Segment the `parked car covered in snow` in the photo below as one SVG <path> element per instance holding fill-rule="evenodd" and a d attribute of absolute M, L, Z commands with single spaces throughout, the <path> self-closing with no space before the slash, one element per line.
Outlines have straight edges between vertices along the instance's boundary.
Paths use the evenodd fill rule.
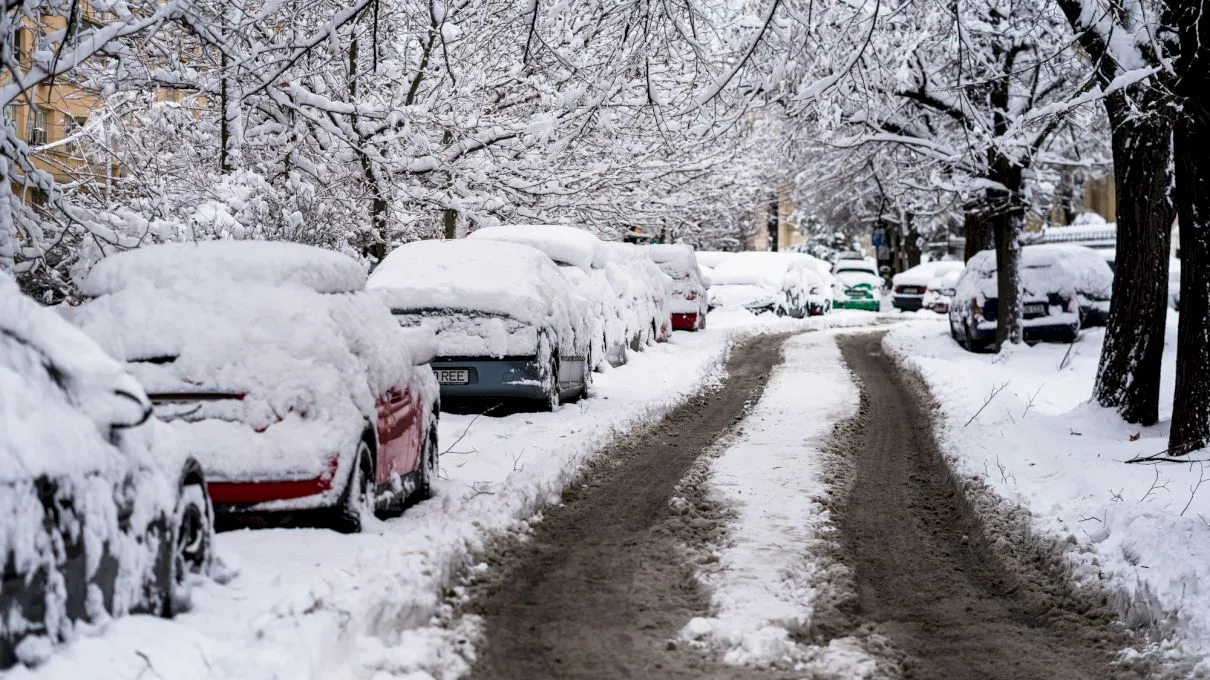
<path fill-rule="evenodd" d="M 1070 342 L 1075 339 L 1081 326 L 1081 291 L 1096 283 L 1111 286 L 1111 276 L 1105 277 L 1107 266 L 1094 252 L 1090 260 L 1084 253 L 1073 252 L 1078 246 L 1052 245 L 1036 245 L 1022 247 L 1020 268 L 1023 306 L 1022 331 L 1027 343 L 1047 340 Z M 956 341 L 973 351 L 986 347 L 995 340 L 998 311 L 997 275 L 995 251 L 980 251 L 968 261 L 956 284 L 954 296 L 949 311 L 950 331 Z"/>
<path fill-rule="evenodd" d="M 588 302 L 594 327 L 591 348 L 592 364 L 595 369 L 607 362 L 614 367 L 624 364 L 629 341 L 624 316 L 622 299 L 615 290 L 606 269 L 611 265 L 603 251 L 603 242 L 594 235 L 582 229 L 560 225 L 509 225 L 482 228 L 469 234 L 470 238 L 518 243 L 532 247 L 546 254 L 569 280 L 576 292 Z"/>
<path fill-rule="evenodd" d="M 769 312 L 782 316 L 801 318 L 809 315 L 826 313 L 831 307 L 828 293 L 817 275 L 801 263 L 773 252 L 744 252 L 732 254 L 719 262 L 712 272 L 709 293 L 710 307 L 743 308 L 755 314 Z"/>
<path fill-rule="evenodd" d="M 607 269 L 615 290 L 622 298 L 626 316 L 626 324 L 631 341 L 631 348 L 637 351 L 649 344 L 670 340 L 672 332 L 671 308 L 674 294 L 674 281 L 658 267 L 647 254 L 643 246 L 617 242 L 605 242 L 604 254 L 614 266 Z"/>
<path fill-rule="evenodd" d="M 883 282 L 881 277 L 863 267 L 838 270 L 834 275 L 834 304 L 835 308 L 851 309 L 878 312 L 881 304 L 879 295 Z"/>
<path fill-rule="evenodd" d="M 386 301 L 400 326 L 426 328 L 436 335 L 436 358 L 432 364 L 443 398 L 512 399 L 534 400 L 552 409 L 562 401 L 585 395 L 592 376 L 588 357 L 594 330 L 587 303 L 546 254 L 527 245 L 478 239 L 463 239 L 455 241 L 418 241 L 398 247 L 381 262 L 371 275 L 367 286 Z"/>
<path fill-rule="evenodd" d="M 699 330 L 705 327 L 707 310 L 707 286 L 698 267 L 693 247 L 683 244 L 661 244 L 648 246 L 648 253 L 657 266 L 672 280 L 672 295 L 670 303 L 671 323 L 674 330 Z"/>
<path fill-rule="evenodd" d="M 218 241 L 150 246 L 107 257 L 90 272 L 82 289 L 94 299 L 73 312 L 74 319 L 116 357 L 146 386 L 157 413 L 177 436 L 184 450 L 204 464 L 219 519 L 304 520 L 355 533 L 370 513 L 399 514 L 410 500 L 428 497 L 437 471 L 438 388 L 427 363 L 433 351 L 431 339 L 404 333 L 378 297 L 364 290 L 365 274 L 359 263 L 339 253 L 293 243 Z"/>
<path fill-rule="evenodd" d="M 12 279 L 0 271 L 0 537 L 3 577 L 0 586 L 0 668 L 43 661 L 56 644 L 72 637 L 77 623 L 100 623 L 109 618 L 137 612 L 171 616 L 184 604 L 189 575 L 207 572 L 212 558 L 213 516 L 202 468 L 197 461 L 162 439 L 150 401 L 139 383 L 83 333 L 52 311 L 21 295 Z"/>
<path fill-rule="evenodd" d="M 957 282 L 962 272 L 961 268 L 933 278 L 929 283 L 922 301 L 923 308 L 939 314 L 947 314 L 952 300 Z"/>
<path fill-rule="evenodd" d="M 904 311 L 915 311 L 924 307 L 924 297 L 927 292 L 929 282 L 935 278 L 954 272 L 959 272 L 965 267 L 961 261 L 935 261 L 920 264 L 892 277 L 892 305 L 897 309 Z"/>

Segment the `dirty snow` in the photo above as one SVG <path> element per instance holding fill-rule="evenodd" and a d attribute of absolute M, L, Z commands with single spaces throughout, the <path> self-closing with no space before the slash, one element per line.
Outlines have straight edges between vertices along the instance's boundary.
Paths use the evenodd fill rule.
<path fill-rule="evenodd" d="M 944 323 L 907 325 L 891 331 L 884 345 L 924 377 L 940 405 L 940 439 L 947 452 L 955 457 L 959 473 L 981 479 L 1007 500 L 1030 510 L 1038 533 L 1071 544 L 1067 556 L 1078 580 L 1105 587 L 1115 594 L 1117 607 L 1128 624 L 1149 626 L 1168 639 L 1160 646 L 1202 661 L 1197 673 L 1210 673 L 1210 483 L 1210 466 L 1196 462 L 1155 466 L 1124 463 L 1133 456 L 1152 454 L 1166 449 L 1174 381 L 1176 314 L 1170 311 L 1163 370 L 1160 422 L 1151 428 L 1126 424 L 1114 412 L 1089 402 L 1103 335 L 1102 329 L 1086 330 L 1074 347 L 1062 344 L 1010 347 L 999 355 L 968 354 L 950 340 Z"/>

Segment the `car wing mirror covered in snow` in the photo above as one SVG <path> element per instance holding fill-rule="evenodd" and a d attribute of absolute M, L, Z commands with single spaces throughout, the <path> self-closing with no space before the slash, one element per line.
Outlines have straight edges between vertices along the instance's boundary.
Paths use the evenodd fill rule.
<path fill-rule="evenodd" d="M 151 402 L 123 389 L 116 389 L 112 392 L 118 399 L 118 405 L 115 409 L 115 417 L 110 426 L 115 429 L 127 429 L 141 426 L 149 420 L 153 413 L 153 407 Z"/>
<path fill-rule="evenodd" d="M 413 365 L 420 366 L 431 363 L 436 357 L 438 352 L 437 340 L 434 332 L 423 327 L 400 328 L 406 338 Z"/>

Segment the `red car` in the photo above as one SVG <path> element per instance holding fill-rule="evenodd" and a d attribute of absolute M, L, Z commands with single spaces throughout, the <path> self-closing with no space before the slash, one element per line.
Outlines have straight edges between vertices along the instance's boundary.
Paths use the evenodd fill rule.
<path fill-rule="evenodd" d="M 672 279 L 672 289 L 670 297 L 671 313 L 671 327 L 676 330 L 696 331 L 705 328 L 708 301 L 705 283 L 697 264 L 693 248 L 684 244 L 663 244 L 648 246 L 649 256 L 667 276 Z"/>
<path fill-rule="evenodd" d="M 114 355 L 141 381 L 179 447 L 206 467 L 210 494 L 220 521 L 248 514 L 279 519 L 310 519 L 345 532 L 358 532 L 369 513 L 398 514 L 411 499 L 428 497 L 437 472 L 438 387 L 428 365 L 434 350 L 432 337 L 401 329 L 378 297 L 364 291 L 366 275 L 359 264 L 340 253 L 289 243 L 225 241 L 151 246 L 105 258 L 87 277 L 83 291 L 94 299 L 73 312 L 77 322 Z"/>

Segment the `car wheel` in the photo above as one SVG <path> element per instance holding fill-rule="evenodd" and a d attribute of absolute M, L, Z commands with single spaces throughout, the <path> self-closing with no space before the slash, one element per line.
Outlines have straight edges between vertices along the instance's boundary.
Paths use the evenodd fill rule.
<path fill-rule="evenodd" d="M 163 615 L 170 617 L 188 608 L 188 593 L 186 582 L 190 575 L 208 573 L 212 562 L 213 517 L 204 486 L 197 482 L 185 484 L 182 488 L 173 513 L 171 552 L 171 578 L 167 588 L 171 589 L 163 601 Z"/>
<path fill-rule="evenodd" d="M 364 439 L 358 445 L 357 454 L 350 479 L 334 517 L 334 529 L 342 533 L 358 533 L 362 530 L 363 520 L 374 512 L 374 503 L 372 466 L 369 446 Z"/>
<path fill-rule="evenodd" d="M 561 397 L 559 387 L 558 376 L 559 364 L 556 357 L 552 357 L 549 370 L 550 374 L 550 381 L 546 398 L 546 410 L 552 411 L 557 410 L 561 402 Z"/>
<path fill-rule="evenodd" d="M 964 324 L 964 330 L 966 339 L 965 348 L 970 351 L 978 353 L 984 351 L 984 345 L 975 339 L 971 330 L 969 324 Z"/>
<path fill-rule="evenodd" d="M 954 327 L 952 322 L 948 322 L 951 337 L 958 345 L 962 347 L 966 347 L 966 342 L 964 337 L 958 334 Z"/>
<path fill-rule="evenodd" d="M 429 500 L 432 496 L 432 481 L 437 478 L 439 461 L 437 424 L 435 420 L 430 423 L 429 430 L 419 463 L 415 496 L 418 501 Z"/>

